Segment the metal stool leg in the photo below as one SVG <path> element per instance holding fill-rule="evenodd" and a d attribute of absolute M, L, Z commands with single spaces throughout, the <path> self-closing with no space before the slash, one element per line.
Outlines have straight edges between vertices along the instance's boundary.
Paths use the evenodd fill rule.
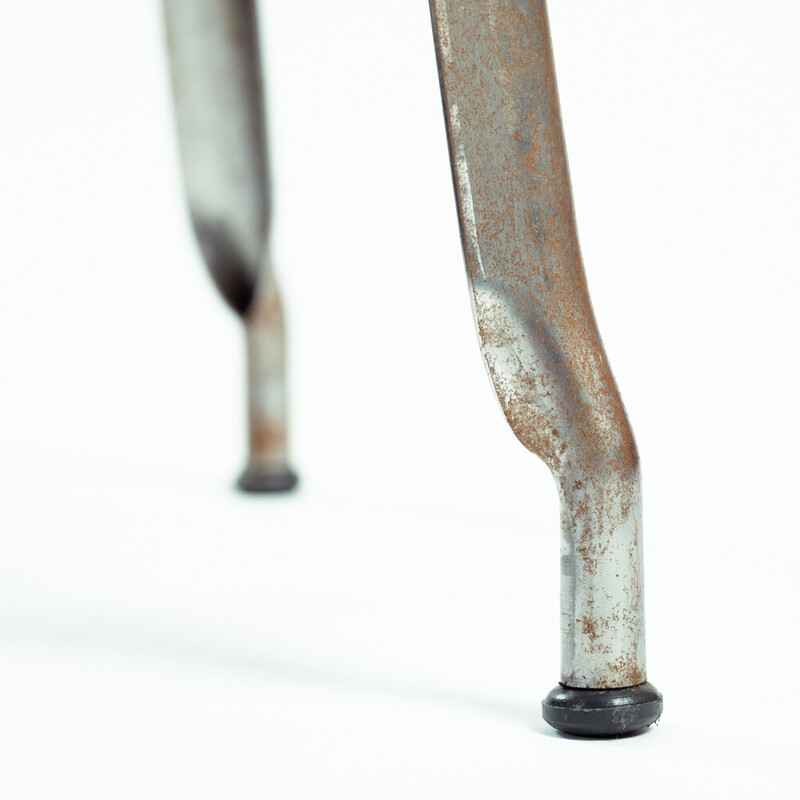
<path fill-rule="evenodd" d="M 646 680 L 639 458 L 630 425 L 604 351 L 589 298 L 577 237 L 546 10 L 545 0 L 430 0 L 463 247 L 483 356 L 507 420 L 522 444 L 545 461 L 556 479 L 562 508 L 561 683 L 542 703 L 545 720 L 562 731 L 582 735 L 616 735 L 644 728 L 661 716 L 662 697 Z"/>
<path fill-rule="evenodd" d="M 255 0 L 163 0 L 185 188 L 194 229 L 210 273 L 223 297 L 244 322 L 247 343 L 250 444 L 249 462 L 239 481 L 239 488 L 253 493 L 291 490 L 297 479 L 289 465 L 287 450 L 283 320 L 280 299 L 268 256 L 270 204 L 263 98 Z"/>

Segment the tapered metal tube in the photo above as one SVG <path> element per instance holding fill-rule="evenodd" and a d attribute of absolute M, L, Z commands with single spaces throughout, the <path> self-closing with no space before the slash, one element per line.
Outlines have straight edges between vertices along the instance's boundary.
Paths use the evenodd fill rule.
<path fill-rule="evenodd" d="M 243 319 L 247 344 L 250 459 L 238 485 L 246 491 L 281 491 L 292 487 L 296 480 L 287 462 L 283 315 L 277 288 L 273 279 L 268 258 L 270 200 L 265 137 L 264 108 L 255 0 L 163 0 L 184 183 L 194 229 L 210 273 L 224 298 Z"/>
<path fill-rule="evenodd" d="M 430 0 L 463 246 L 483 358 L 506 417 L 520 442 L 546 462 L 556 479 L 561 502 L 562 558 L 561 632 L 562 636 L 562 684 L 591 690 L 630 687 L 646 682 L 639 459 L 633 435 L 601 341 L 590 302 L 578 242 L 545 4 L 542 0 Z"/>

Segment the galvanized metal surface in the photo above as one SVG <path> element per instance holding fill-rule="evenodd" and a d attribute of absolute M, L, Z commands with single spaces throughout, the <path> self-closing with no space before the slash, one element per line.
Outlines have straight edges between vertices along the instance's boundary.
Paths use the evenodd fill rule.
<path fill-rule="evenodd" d="M 545 2 L 540 0 L 430 0 L 463 246 L 483 358 L 507 419 L 520 442 L 546 462 L 556 480 L 561 502 L 562 558 L 562 683 L 577 688 L 631 687 L 646 681 L 639 458 L 632 432 L 605 353 L 589 298 L 577 236 Z"/>
<path fill-rule="evenodd" d="M 181 157 L 186 193 L 194 229 L 210 273 L 221 293 L 232 308 L 243 317 L 247 341 L 250 462 L 239 485 L 248 490 L 282 490 L 295 484 L 287 464 L 286 399 L 283 315 L 268 256 L 270 196 L 257 20 L 254 0 L 163 0 Z"/>

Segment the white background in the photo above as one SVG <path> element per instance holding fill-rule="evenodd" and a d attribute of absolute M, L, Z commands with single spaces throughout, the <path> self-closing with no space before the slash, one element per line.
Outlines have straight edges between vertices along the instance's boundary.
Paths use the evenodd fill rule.
<path fill-rule="evenodd" d="M 183 207 L 157 3 L 33 0 L 4 9 L 0 38 L 0 792 L 2 798 L 486 798 L 662 796 L 780 798 L 796 796 L 798 503 L 797 332 L 800 108 L 796 4 L 723 0 L 552 2 L 551 21 L 582 245 L 601 330 L 638 438 L 644 468 L 649 674 L 666 698 L 660 726 L 631 739 L 601 742 L 561 738 L 540 720 L 539 701 L 558 679 L 558 510 L 553 480 L 506 428 L 480 362 L 463 271 L 427 7 L 425 0 L 269 2 L 263 10 L 275 192 L 274 246 L 291 328 L 293 451 L 303 488 L 287 499 L 244 499 L 230 489 L 245 452 L 242 335 L 202 268 Z"/>

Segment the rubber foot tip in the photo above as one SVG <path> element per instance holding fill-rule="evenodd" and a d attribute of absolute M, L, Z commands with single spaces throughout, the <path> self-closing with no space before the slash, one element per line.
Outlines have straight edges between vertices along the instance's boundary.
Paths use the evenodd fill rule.
<path fill-rule="evenodd" d="M 237 480 L 237 488 L 242 492 L 255 494 L 264 493 L 284 493 L 293 490 L 297 484 L 298 478 L 295 472 L 288 467 L 280 468 L 266 468 L 265 466 L 249 464 Z"/>
<path fill-rule="evenodd" d="M 636 733 L 650 726 L 660 718 L 663 708 L 663 697 L 652 684 L 646 682 L 633 687 L 610 689 L 589 689 L 568 687 L 560 683 L 549 693 L 542 703 L 543 718 L 547 723 L 561 732 L 577 736 L 599 738 L 616 737 Z"/>

